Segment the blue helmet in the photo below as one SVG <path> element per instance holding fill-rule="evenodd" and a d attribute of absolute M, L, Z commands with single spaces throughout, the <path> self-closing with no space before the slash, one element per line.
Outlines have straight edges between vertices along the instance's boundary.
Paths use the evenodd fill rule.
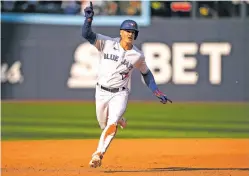
<path fill-rule="evenodd" d="M 136 22 L 132 20 L 127 20 L 123 21 L 120 27 L 120 30 L 134 30 L 135 32 L 135 39 L 134 37 L 135 41 L 138 35 L 139 29 L 138 31 L 138 26 Z"/>

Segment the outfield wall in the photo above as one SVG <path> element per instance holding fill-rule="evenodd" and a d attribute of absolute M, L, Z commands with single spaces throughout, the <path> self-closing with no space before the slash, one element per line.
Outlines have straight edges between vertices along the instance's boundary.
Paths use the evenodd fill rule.
<path fill-rule="evenodd" d="M 161 90 L 167 94 L 175 101 L 249 101 L 249 93 L 249 21 L 232 19 L 215 21 L 216 20 L 174 20 L 152 19 L 152 24 L 148 27 L 140 28 L 138 39 L 136 43 L 141 50 L 145 53 L 147 63 L 153 72 Z M 1 54 L 1 87 L 2 99 L 55 99 L 92 100 L 94 97 L 94 90 L 96 75 L 98 56 L 96 49 L 88 44 L 81 36 L 81 27 L 69 26 L 43 25 L 16 24 L 10 23 L 2 23 Z M 143 83 L 139 72 L 135 71 L 133 75 L 131 84 L 132 92 L 130 98 L 132 100 L 156 100 Z M 93 31 L 114 37 L 120 34 L 117 27 L 93 27 Z"/>

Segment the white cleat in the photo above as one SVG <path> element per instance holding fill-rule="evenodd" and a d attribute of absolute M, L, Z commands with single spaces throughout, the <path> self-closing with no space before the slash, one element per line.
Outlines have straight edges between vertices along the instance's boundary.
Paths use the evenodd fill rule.
<path fill-rule="evenodd" d="M 92 157 L 91 161 L 89 163 L 90 167 L 96 168 L 101 166 L 101 161 L 103 157 L 101 154 L 94 154 Z"/>
<path fill-rule="evenodd" d="M 118 123 L 123 130 L 127 125 L 127 120 L 123 117 L 121 117 L 119 121 L 118 122 Z"/>

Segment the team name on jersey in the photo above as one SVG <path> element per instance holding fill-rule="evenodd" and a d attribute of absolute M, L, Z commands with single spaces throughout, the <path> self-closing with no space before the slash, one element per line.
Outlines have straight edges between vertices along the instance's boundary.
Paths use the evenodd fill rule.
<path fill-rule="evenodd" d="M 126 60 L 124 60 L 120 63 L 124 65 L 125 65 L 128 70 L 131 70 L 133 67 L 133 65 L 129 62 Z"/>
<path fill-rule="evenodd" d="M 107 59 L 112 60 L 117 62 L 119 57 L 119 56 L 111 54 L 108 54 L 104 53 L 104 59 Z"/>

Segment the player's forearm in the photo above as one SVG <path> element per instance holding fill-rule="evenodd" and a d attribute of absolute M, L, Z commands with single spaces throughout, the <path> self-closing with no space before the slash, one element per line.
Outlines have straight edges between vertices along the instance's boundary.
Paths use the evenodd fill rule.
<path fill-rule="evenodd" d="M 82 36 L 92 44 L 94 44 L 96 39 L 96 33 L 92 32 L 91 23 L 92 25 L 92 19 L 88 18 L 88 19 L 86 18 L 82 28 Z"/>
<path fill-rule="evenodd" d="M 145 74 L 142 74 L 143 78 L 145 82 L 148 87 L 148 89 L 149 87 L 151 91 L 154 92 L 157 90 L 158 90 L 158 88 L 155 82 L 154 77 L 150 70 Z"/>

